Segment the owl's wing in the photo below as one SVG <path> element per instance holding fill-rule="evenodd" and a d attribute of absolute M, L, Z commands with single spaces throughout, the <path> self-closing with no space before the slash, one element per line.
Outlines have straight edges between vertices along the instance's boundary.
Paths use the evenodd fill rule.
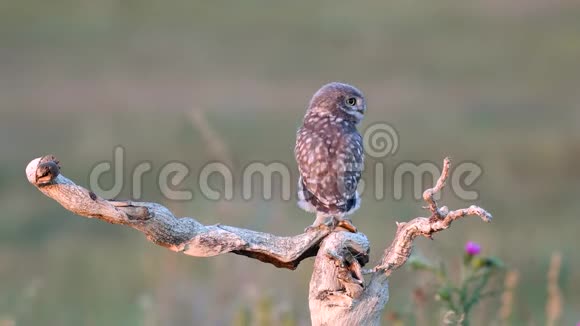
<path fill-rule="evenodd" d="M 364 166 L 364 162 L 363 143 L 361 135 L 355 131 L 355 132 L 344 134 L 340 137 L 338 146 L 336 148 L 337 154 L 334 162 L 337 173 L 337 179 L 336 183 L 337 191 L 336 196 L 341 198 L 339 201 L 341 205 L 346 205 L 347 201 L 351 200 L 355 197 L 359 181 L 361 177 Z"/>
<path fill-rule="evenodd" d="M 309 130 L 302 129 L 298 131 L 295 153 L 303 185 L 317 200 L 322 205 L 329 211 L 341 212 L 348 211 L 356 195 L 356 191 L 363 169 L 363 157 L 362 138 L 358 132 L 334 134 L 332 138 L 329 134 L 313 132 Z"/>
<path fill-rule="evenodd" d="M 324 179 L 328 173 L 329 148 L 327 147 L 323 138 L 320 134 L 305 128 L 301 128 L 297 134 L 297 139 L 295 149 L 295 155 L 303 185 L 311 194 L 316 195 L 319 189 L 323 188 Z"/>

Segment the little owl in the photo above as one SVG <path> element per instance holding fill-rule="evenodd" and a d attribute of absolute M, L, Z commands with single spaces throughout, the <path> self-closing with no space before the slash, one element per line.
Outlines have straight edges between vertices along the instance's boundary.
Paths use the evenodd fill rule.
<path fill-rule="evenodd" d="M 298 130 L 296 144 L 294 151 L 300 174 L 298 185 L 298 205 L 306 211 L 316 213 L 316 221 L 306 230 L 322 227 L 341 227 L 355 233 L 356 229 L 347 216 L 360 207 L 360 199 L 357 188 L 362 172 L 364 155 L 362 138 L 356 127 L 363 118 L 366 108 L 366 101 L 362 93 L 356 88 L 347 84 L 334 82 L 325 85 L 315 93 L 310 102 L 304 118 L 302 127 Z"/>

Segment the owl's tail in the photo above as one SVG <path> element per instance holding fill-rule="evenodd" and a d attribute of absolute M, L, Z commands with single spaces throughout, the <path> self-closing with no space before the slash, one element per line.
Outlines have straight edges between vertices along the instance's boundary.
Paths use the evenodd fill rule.
<path fill-rule="evenodd" d="M 329 215 L 333 215 L 342 216 L 351 214 L 359 208 L 361 203 L 361 199 L 359 194 L 357 191 L 354 196 L 346 201 L 346 203 L 341 205 L 329 204 L 325 204 L 320 200 L 311 192 L 307 188 L 301 176 L 298 181 L 298 206 L 307 212 L 318 213 L 323 213 Z"/>
<path fill-rule="evenodd" d="M 298 197 L 298 206 L 307 212 L 316 213 L 318 212 L 318 208 L 314 205 L 320 202 L 315 199 L 314 195 L 307 189 L 303 182 L 302 176 L 298 181 L 298 189 L 297 193 Z"/>

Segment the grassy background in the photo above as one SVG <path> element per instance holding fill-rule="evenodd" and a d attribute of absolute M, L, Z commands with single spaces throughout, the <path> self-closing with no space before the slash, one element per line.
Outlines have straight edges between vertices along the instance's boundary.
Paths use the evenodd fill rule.
<path fill-rule="evenodd" d="M 153 163 L 153 173 L 145 176 L 144 199 L 162 202 L 180 215 L 194 216 L 204 223 L 224 223 L 280 234 L 297 234 L 312 221 L 312 217 L 275 195 L 272 200 L 242 200 L 239 190 L 231 203 L 205 200 L 196 186 L 196 172 L 206 163 L 221 158 L 190 116 L 193 110 L 202 111 L 204 122 L 224 143 L 239 182 L 242 168 L 253 161 L 281 161 L 294 168 L 292 152 L 295 132 L 311 94 L 327 81 L 338 80 L 355 84 L 366 93 L 370 108 L 362 128 L 384 120 L 399 130 L 399 152 L 385 159 L 386 179 L 398 163 L 430 161 L 439 164 L 447 154 L 456 162 L 474 161 L 485 171 L 474 187 L 481 193 L 477 202 L 464 202 L 448 192 L 443 199 L 451 208 L 480 203 L 497 217 L 489 226 L 474 219 L 462 221 L 433 241 L 417 240 L 417 249 L 430 260 L 456 266 L 464 243 L 470 239 L 483 245 L 485 253 L 496 255 L 521 274 L 514 310 L 513 324 L 543 324 L 549 258 L 553 251 L 563 252 L 564 264 L 560 281 L 564 297 L 563 326 L 580 320 L 580 269 L 577 234 L 580 229 L 576 196 L 580 190 L 580 96 L 577 89 L 580 82 L 580 7 L 572 1 L 454 1 L 385 3 L 381 1 L 210 2 L 172 1 L 7 1 L 0 2 L 0 206 L 3 211 L 0 230 L 0 320 L 21 325 L 144 325 L 231 324 L 243 311 L 270 305 L 275 316 L 284 315 L 302 325 L 308 322 L 307 291 L 312 259 L 291 273 L 235 255 L 204 259 L 182 256 L 150 244 L 138 232 L 73 216 L 27 184 L 22 170 L 31 159 L 51 152 L 61 159 L 64 174 L 81 184 L 88 184 L 91 167 L 111 158 L 116 144 L 126 148 L 126 175 L 122 198 L 130 197 L 130 168 L 145 160 Z M 353 220 L 370 238 L 375 262 L 395 231 L 394 221 L 425 214 L 407 186 L 403 200 L 392 200 L 392 188 L 387 187 L 385 200 L 367 199 Z M 194 190 L 194 199 L 186 203 L 164 200 L 154 176 L 169 161 L 181 161 L 193 169 L 183 186 Z M 393 274 L 388 312 L 412 313 L 411 290 L 429 283 L 424 277 L 403 270 Z M 493 322 L 499 302 L 492 298 L 474 314 L 476 326 Z M 435 325 L 441 319 L 432 304 L 429 317 Z"/>

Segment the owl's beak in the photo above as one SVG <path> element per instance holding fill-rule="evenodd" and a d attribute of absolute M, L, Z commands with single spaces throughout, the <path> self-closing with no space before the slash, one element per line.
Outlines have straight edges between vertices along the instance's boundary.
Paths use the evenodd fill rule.
<path fill-rule="evenodd" d="M 366 112 L 366 104 L 365 106 L 361 106 L 357 107 L 353 110 L 352 110 L 350 114 L 355 117 L 355 118 L 357 121 L 357 123 L 361 121 L 364 117 L 364 113 Z"/>

